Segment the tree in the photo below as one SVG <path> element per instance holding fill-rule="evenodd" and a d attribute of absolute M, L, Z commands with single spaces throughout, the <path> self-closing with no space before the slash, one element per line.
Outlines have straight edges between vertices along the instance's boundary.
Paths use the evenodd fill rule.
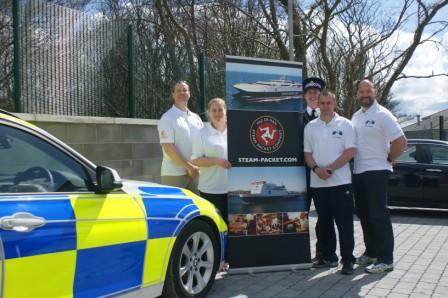
<path fill-rule="evenodd" d="M 343 115 L 350 117 L 358 107 L 355 97 L 356 81 L 365 78 L 369 78 L 374 81 L 378 90 L 378 101 L 393 110 L 397 104 L 393 99 L 391 88 L 397 80 L 409 78 L 403 73 L 417 47 L 426 42 L 432 42 L 434 36 L 444 31 L 448 25 L 446 20 L 434 21 L 435 17 L 448 4 L 448 0 L 439 0 L 434 2 L 403 0 L 397 4 L 401 6 L 395 14 L 385 13 L 385 8 L 378 1 L 364 0 L 322 0 L 309 2 L 308 6 L 304 6 L 302 1 L 294 6 L 293 17 L 295 60 L 303 63 L 303 76 L 315 75 L 326 79 L 328 88 L 336 92 L 339 100 L 339 107 Z M 262 9 L 265 26 L 260 26 L 275 42 L 280 59 L 288 60 L 287 45 L 289 43 L 286 25 L 287 0 L 259 0 L 258 3 Z M 414 28 L 414 38 L 404 49 L 398 47 L 397 39 L 404 28 Z M 422 75 L 423 78 L 445 75 L 432 73 Z M 252 14 L 251 19 L 258 19 Z"/>
<path fill-rule="evenodd" d="M 303 63 L 303 77 L 314 75 L 325 78 L 329 88 L 337 93 L 341 114 L 349 117 L 359 107 L 354 98 L 357 80 L 367 77 L 374 81 L 379 91 L 378 101 L 392 109 L 396 105 L 391 89 L 396 81 L 410 77 L 403 72 L 418 47 L 424 43 L 432 42 L 434 37 L 447 29 L 448 21 L 439 18 L 441 10 L 447 7 L 448 0 L 401 0 L 394 3 L 398 8 L 395 13 L 380 13 L 386 9 L 381 2 L 370 0 L 335 0 L 295 1 L 293 16 L 294 39 L 289 41 L 287 23 L 287 0 L 109 0 L 95 1 L 53 0 L 48 2 L 83 10 L 94 9 L 94 18 L 101 14 L 97 22 L 78 22 L 79 32 L 87 31 L 86 37 L 78 40 L 75 44 L 89 47 L 89 53 L 95 49 L 101 53 L 95 56 L 96 69 L 89 68 L 92 62 L 87 54 L 76 61 L 87 75 L 78 84 L 96 97 L 107 98 L 103 102 L 105 109 L 102 113 L 113 116 L 126 116 L 128 107 L 126 97 L 128 68 L 125 35 L 111 36 L 117 40 L 113 50 L 91 47 L 97 43 L 102 46 L 109 37 L 108 24 L 115 24 L 122 29 L 130 25 L 134 28 L 136 64 L 135 73 L 138 117 L 158 118 L 169 105 L 169 88 L 174 81 L 181 79 L 189 81 L 193 97 L 192 104 L 193 110 L 199 111 L 199 96 L 198 57 L 201 52 L 205 53 L 207 64 L 206 70 L 207 98 L 214 96 L 224 96 L 224 56 L 231 55 L 289 60 L 288 43 L 294 42 L 294 59 Z M 11 97 L 11 76 L 11 50 L 10 19 L 0 14 L 0 63 L 6 70 L 6 75 L 0 74 L 1 96 Z M 400 31 L 413 29 L 414 37 L 403 49 L 398 43 Z M 55 30 L 40 26 L 39 30 L 47 35 Z M 10 1 L 0 0 L 0 9 L 4 11 Z M 430 73 L 421 76 L 428 77 L 448 74 Z M 92 18 L 90 14 L 82 16 L 82 20 Z M 49 56 L 49 61 L 58 58 Z M 35 63 L 28 59 L 26 63 Z M 52 78 L 56 83 L 59 78 Z"/>
<path fill-rule="evenodd" d="M 403 73 L 417 47 L 426 42 L 431 42 L 433 37 L 447 28 L 448 24 L 445 20 L 441 21 L 433 21 L 438 12 L 448 4 L 448 0 L 441 0 L 428 5 L 421 1 L 403 0 L 397 15 L 382 14 L 382 17 L 378 17 L 381 7 L 377 2 L 369 1 L 346 0 L 330 1 L 318 1 L 318 6 L 313 7 L 315 14 L 305 16 L 308 32 L 317 38 L 307 48 L 307 53 L 310 58 L 309 68 L 316 74 L 326 78 L 329 88 L 337 93 L 343 114 L 350 117 L 358 106 L 354 99 L 356 90 L 355 82 L 363 78 L 368 78 L 375 82 L 378 92 L 377 100 L 392 109 L 396 106 L 391 93 L 391 88 L 396 81 L 408 77 Z M 397 42 L 400 32 L 406 26 L 414 26 L 414 38 L 404 49 L 400 49 Z M 424 74 L 420 77 L 431 77 L 448 74 Z M 428 35 L 424 37 L 423 33 L 429 30 L 428 26 L 432 27 Z"/>

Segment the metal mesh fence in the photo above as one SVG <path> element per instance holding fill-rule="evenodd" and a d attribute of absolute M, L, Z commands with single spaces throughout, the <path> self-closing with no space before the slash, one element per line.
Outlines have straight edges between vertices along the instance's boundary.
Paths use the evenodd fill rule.
<path fill-rule="evenodd" d="M 171 84 L 180 79 L 189 82 L 192 95 L 190 108 L 198 113 L 201 107 L 198 74 L 198 60 L 195 53 L 190 52 L 180 44 L 161 39 L 156 40 L 146 32 L 128 20 L 109 20 L 100 14 L 94 15 L 66 7 L 49 3 L 44 0 L 18 0 L 20 20 L 20 75 L 21 104 L 23 112 L 47 114 L 94 116 L 130 117 L 133 110 L 135 118 L 158 118 L 171 104 L 169 93 Z M 8 71 L 8 77 L 4 81 L 0 75 L 0 84 L 5 81 L 4 87 L 0 92 L 0 108 L 14 110 L 13 94 L 12 55 L 12 36 L 11 5 L 0 10 L 0 17 L 7 15 L 6 29 L 0 28 L 1 45 L 6 45 L 3 56 L 9 59 L 3 63 Z M 128 60 L 131 52 L 134 59 Z"/>
<path fill-rule="evenodd" d="M 12 30 L 12 17 L 11 19 L 12 12 L 11 5 L 11 1 L 7 0 L 0 0 L 0 108 L 8 109 L 12 111 L 14 107 L 12 97 L 13 99 L 12 92 L 13 94 L 12 85 L 13 70 L 12 65 L 12 43 L 13 37 Z"/>
<path fill-rule="evenodd" d="M 111 71 L 115 64 L 119 65 L 126 61 L 127 52 L 126 25 L 121 22 L 103 20 L 76 10 L 56 5 L 49 4 L 42 0 L 23 1 L 20 12 L 21 20 L 21 42 L 22 104 L 24 112 L 51 114 L 74 115 L 105 116 L 113 114 L 127 114 L 127 72 L 123 71 L 117 76 L 115 71 Z"/>

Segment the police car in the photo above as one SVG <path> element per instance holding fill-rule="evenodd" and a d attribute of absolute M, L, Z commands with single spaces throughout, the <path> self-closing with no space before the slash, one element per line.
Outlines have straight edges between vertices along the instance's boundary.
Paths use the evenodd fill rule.
<path fill-rule="evenodd" d="M 223 265 L 227 230 L 226 224 L 211 203 L 186 190 L 152 183 L 129 181 L 121 181 L 115 170 L 106 167 L 96 166 L 62 142 L 39 128 L 0 109 L 0 231 L 1 293 L 3 297 L 88 297 L 111 296 L 136 297 L 155 297 L 162 295 L 169 297 L 203 297 L 212 286 L 217 270 Z"/>

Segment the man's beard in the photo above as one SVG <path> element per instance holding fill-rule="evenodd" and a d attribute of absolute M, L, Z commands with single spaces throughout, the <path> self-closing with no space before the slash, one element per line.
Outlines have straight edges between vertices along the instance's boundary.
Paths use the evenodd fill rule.
<path fill-rule="evenodd" d="M 374 102 L 375 98 L 373 97 L 363 97 L 361 100 L 361 106 L 365 108 L 368 108 L 372 106 Z M 367 101 L 364 99 L 368 99 Z"/>

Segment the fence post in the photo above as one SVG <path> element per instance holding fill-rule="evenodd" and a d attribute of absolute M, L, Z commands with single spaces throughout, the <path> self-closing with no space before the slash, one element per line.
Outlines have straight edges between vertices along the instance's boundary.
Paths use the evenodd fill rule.
<path fill-rule="evenodd" d="M 441 140 L 445 140 L 444 123 L 444 116 L 442 115 L 440 116 L 439 117 L 439 135 L 440 133 L 439 139 Z"/>
<path fill-rule="evenodd" d="M 205 118 L 206 107 L 205 96 L 205 57 L 204 52 L 200 52 L 199 55 L 199 69 L 200 97 L 200 113 L 203 119 Z"/>
<path fill-rule="evenodd" d="M 135 78 L 134 74 L 135 70 L 134 55 L 134 45 L 133 26 L 129 24 L 127 33 L 128 41 L 128 96 L 128 101 L 129 115 L 131 118 L 135 118 Z"/>
<path fill-rule="evenodd" d="M 20 22 L 19 5 L 19 1 L 12 1 L 13 25 L 13 60 L 14 94 L 14 110 L 17 114 L 22 112 L 21 94 L 21 71 L 20 42 Z"/>

